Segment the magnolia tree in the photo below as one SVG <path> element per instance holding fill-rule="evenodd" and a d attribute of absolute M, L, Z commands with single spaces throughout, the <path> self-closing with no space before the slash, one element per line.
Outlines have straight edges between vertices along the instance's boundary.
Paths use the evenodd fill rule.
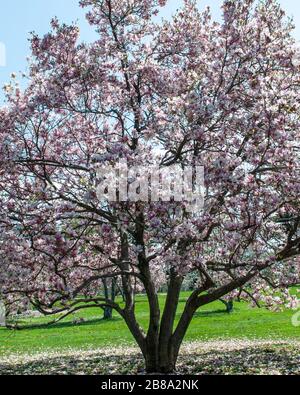
<path fill-rule="evenodd" d="M 157 15 L 166 0 L 81 0 L 80 5 L 89 9 L 87 19 L 97 30 L 98 40 L 90 44 L 78 43 L 79 29 L 53 20 L 51 32 L 42 38 L 33 34 L 31 39 L 32 53 L 26 91 L 21 91 L 15 79 L 5 87 L 8 103 L 0 112 L 0 158 L 1 208 L 0 231 L 1 293 L 10 305 L 28 300 L 43 314 L 62 313 L 61 317 L 79 310 L 94 307 L 114 309 L 124 320 L 143 353 L 148 372 L 173 372 L 181 345 L 196 310 L 216 300 L 236 297 L 241 291 L 253 301 L 262 298 L 267 307 L 295 306 L 296 302 L 286 289 L 292 284 L 299 284 L 299 192 L 299 118 L 298 110 L 300 77 L 297 51 L 291 33 L 293 27 L 275 1 L 269 0 L 257 3 L 253 0 L 224 1 L 222 22 L 213 22 L 209 10 L 199 13 L 195 1 L 187 0 L 171 21 L 158 22 Z M 138 182 L 145 174 L 137 170 L 128 177 L 127 192 L 136 192 L 135 199 L 120 199 L 120 180 L 116 184 L 115 199 L 99 197 L 99 169 L 115 167 L 120 161 L 127 163 L 128 168 L 159 167 L 162 174 L 193 166 L 204 166 L 204 207 L 193 209 L 184 197 L 185 185 L 181 190 L 183 198 L 178 200 L 178 186 L 181 182 L 181 173 L 174 175 L 169 190 L 177 198 L 166 199 L 163 186 L 157 200 L 146 198 Z M 135 313 L 135 294 L 143 289 L 149 301 L 149 326 L 142 328 Z M 197 275 L 193 291 L 186 302 L 183 312 L 176 315 L 183 280 L 192 273 Z M 123 303 L 98 294 L 104 280 L 114 280 L 122 287 Z M 165 304 L 160 307 L 157 290 L 165 280 L 168 288 Z M 104 192 L 111 194 L 112 181 L 109 176 Z M 160 186 L 165 181 L 158 177 Z"/>

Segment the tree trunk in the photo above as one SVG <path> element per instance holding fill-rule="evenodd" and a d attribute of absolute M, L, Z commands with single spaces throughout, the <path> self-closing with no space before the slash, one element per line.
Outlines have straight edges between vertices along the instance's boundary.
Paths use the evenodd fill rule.
<path fill-rule="evenodd" d="M 175 372 L 176 370 L 176 361 L 175 359 L 170 357 L 167 362 L 166 360 L 163 366 L 159 365 L 161 364 L 154 363 L 151 356 L 149 355 L 146 360 L 146 370 L 147 374 L 171 374 Z"/>
<path fill-rule="evenodd" d="M 192 293 L 187 301 L 178 323 L 174 331 L 176 313 L 178 305 L 182 280 L 177 274 L 171 271 L 169 281 L 168 292 L 164 312 L 160 321 L 160 309 L 156 292 L 150 279 L 149 271 L 144 270 L 145 286 L 149 302 L 150 310 L 150 323 L 147 335 L 139 326 L 135 316 L 134 308 L 124 310 L 120 313 L 126 321 L 128 327 L 135 338 L 145 358 L 146 370 L 147 374 L 173 374 L 176 370 L 176 365 L 182 343 L 195 313 L 199 308 L 222 298 L 237 288 L 242 286 L 252 279 L 255 275 L 252 271 L 245 276 L 208 293 L 207 291 L 213 286 L 210 279 L 200 287 Z"/>
<path fill-rule="evenodd" d="M 167 349 L 163 344 L 159 344 L 157 351 L 154 347 L 147 347 L 145 355 L 146 371 L 149 374 L 170 374 L 174 373 L 176 369 L 177 355 L 175 355 L 175 350 L 172 346 Z"/>
<path fill-rule="evenodd" d="M 115 288 L 116 288 L 115 280 L 113 278 L 111 281 L 110 287 L 108 284 L 105 278 L 103 281 L 102 279 L 104 290 L 104 294 L 106 299 L 110 299 L 113 302 L 115 302 L 116 296 L 116 292 Z M 109 320 L 113 318 L 113 309 L 111 306 L 107 306 L 102 310 L 104 310 L 103 319 L 105 320 Z"/>
<path fill-rule="evenodd" d="M 226 312 L 229 314 L 233 313 L 234 308 L 234 304 L 233 300 L 225 301 L 227 300 L 221 299 L 220 300 L 226 307 Z"/>
<path fill-rule="evenodd" d="M 4 303 L 0 300 L 0 327 L 5 327 L 6 325 L 6 311 Z"/>
<path fill-rule="evenodd" d="M 113 309 L 110 307 L 105 307 L 104 310 L 103 319 L 106 320 L 111 320 L 113 317 Z"/>

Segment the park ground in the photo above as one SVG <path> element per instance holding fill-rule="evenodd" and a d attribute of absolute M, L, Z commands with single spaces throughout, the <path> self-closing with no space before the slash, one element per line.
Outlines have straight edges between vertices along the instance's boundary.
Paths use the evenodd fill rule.
<path fill-rule="evenodd" d="M 178 373 L 205 374 L 300 374 L 300 327 L 292 326 L 292 317 L 296 311 L 287 310 L 276 312 L 251 307 L 246 302 L 236 303 L 233 314 L 226 314 L 223 303 L 217 302 L 204 307 L 198 311 L 188 332 L 178 365 Z M 110 321 L 101 320 L 102 311 L 96 308 L 88 310 L 84 310 L 52 326 L 39 327 L 38 325 L 46 323 L 50 318 L 32 318 L 18 323 L 27 327 L 22 330 L 0 329 L 0 374 L 115 374 L 119 373 L 136 374 L 143 371 L 143 361 L 140 354 L 136 348 L 132 337 L 122 320 L 117 315 Z M 142 295 L 137 297 L 137 315 L 142 326 L 147 327 L 148 314 L 147 299 Z M 178 314 L 182 310 L 188 294 L 182 293 Z M 161 295 L 160 300 L 163 305 L 165 296 Z"/>

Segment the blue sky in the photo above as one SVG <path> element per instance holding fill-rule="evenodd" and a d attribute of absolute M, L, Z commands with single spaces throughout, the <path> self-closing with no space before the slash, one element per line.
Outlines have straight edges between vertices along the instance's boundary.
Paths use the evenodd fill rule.
<path fill-rule="evenodd" d="M 12 1 L 0 0 L 1 9 L 0 18 L 0 53 L 4 43 L 6 50 L 6 66 L 1 68 L 1 55 L 0 58 L 0 86 L 3 86 L 9 79 L 11 73 L 26 70 L 26 58 L 29 54 L 29 45 L 27 40 L 30 32 L 35 31 L 40 34 L 46 33 L 49 29 L 49 21 L 53 16 L 57 16 L 60 20 L 68 23 L 78 20 L 81 28 L 81 38 L 86 41 L 91 41 L 96 36 L 92 28 L 86 23 L 84 15 L 85 11 L 78 7 L 78 0 L 16 0 Z M 296 38 L 300 40 L 300 3 L 296 0 L 280 0 L 282 7 L 286 10 L 288 14 L 294 17 L 296 28 L 295 34 Z M 198 2 L 201 9 L 207 5 L 211 7 L 213 14 L 216 18 L 220 18 L 220 6 L 223 0 L 202 0 Z M 169 0 L 164 12 L 164 17 L 169 17 L 180 5 L 183 0 Z M 0 93 L 0 102 L 3 99 L 2 90 Z"/>

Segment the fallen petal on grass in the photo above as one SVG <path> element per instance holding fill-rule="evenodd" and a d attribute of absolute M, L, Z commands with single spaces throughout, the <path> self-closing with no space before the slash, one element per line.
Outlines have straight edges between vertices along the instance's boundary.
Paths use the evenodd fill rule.
<path fill-rule="evenodd" d="M 183 347 L 177 366 L 177 374 L 218 375 L 300 375 L 300 341 L 257 341 L 237 340 L 223 341 L 217 341 L 186 343 Z M 136 348 L 128 347 L 102 349 L 88 350 L 49 351 L 32 355 L 11 355 L 0 359 L 0 374 L 5 375 L 93 375 L 140 374 L 144 369 L 144 364 L 142 356 Z"/>

